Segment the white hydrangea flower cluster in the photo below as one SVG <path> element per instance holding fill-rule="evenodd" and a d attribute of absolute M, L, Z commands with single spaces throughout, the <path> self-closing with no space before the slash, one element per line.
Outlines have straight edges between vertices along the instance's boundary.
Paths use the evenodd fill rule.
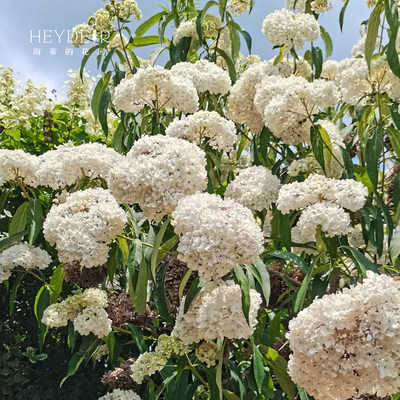
<path fill-rule="evenodd" d="M 23 242 L 10 247 L 0 253 L 0 283 L 8 279 L 11 275 L 12 271 L 15 267 L 19 266 L 25 269 L 45 269 L 51 264 L 51 256 L 46 251 L 36 247 L 30 247 L 28 243 Z"/>
<path fill-rule="evenodd" d="M 212 94 L 219 94 L 224 95 L 228 93 L 231 88 L 231 81 L 228 72 L 226 71 L 216 64 L 204 59 L 195 61 L 195 63 L 183 62 L 175 64 L 171 69 L 172 74 L 178 79 L 188 79 L 193 82 L 194 85 L 198 92 L 208 92 Z"/>
<path fill-rule="evenodd" d="M 93 35 L 93 30 L 88 24 L 84 23 L 77 25 L 73 27 L 71 37 L 71 42 L 74 47 L 78 48 L 82 46 L 86 43 L 87 39 L 91 38 Z"/>
<path fill-rule="evenodd" d="M 237 141 L 236 128 L 234 123 L 222 117 L 215 111 L 199 111 L 181 120 L 175 118 L 167 128 L 165 132 L 168 136 L 184 139 L 196 143 L 201 148 L 204 140 L 213 148 L 222 151 L 229 151 Z"/>
<path fill-rule="evenodd" d="M 240 15 L 249 9 L 251 1 L 249 0 L 230 0 L 228 4 L 228 7 L 235 16 L 239 16 Z"/>
<path fill-rule="evenodd" d="M 207 342 L 203 342 L 196 348 L 195 352 L 195 356 L 199 359 L 198 360 L 207 364 L 207 367 L 211 367 L 216 365 L 217 355 L 218 357 L 218 351 L 220 350 L 220 346 L 217 343 L 213 342 L 209 342 L 205 341 Z"/>
<path fill-rule="evenodd" d="M 332 9 L 332 0 L 313 0 L 310 4 L 313 11 L 318 14 L 322 13 L 331 9 Z M 297 11 L 303 13 L 305 12 L 306 5 L 307 1 L 305 0 L 286 0 L 286 8 Z"/>
<path fill-rule="evenodd" d="M 310 116 L 318 113 L 320 108 L 328 107 L 336 104 L 339 99 L 339 93 L 334 83 L 320 79 L 309 83 L 305 78 L 298 76 L 292 76 L 287 78 L 271 76 L 266 76 L 256 87 L 256 92 L 254 98 L 254 104 L 259 114 L 263 116 L 264 123 L 272 132 L 276 137 L 281 138 L 284 143 L 294 145 L 304 142 L 310 143 L 309 135 L 312 122 Z"/>
<path fill-rule="evenodd" d="M 263 235 L 250 210 L 231 199 L 222 199 L 217 195 L 205 193 L 198 193 L 181 199 L 172 215 L 173 219 L 171 223 L 174 227 L 177 234 L 182 235 L 177 249 L 179 253 L 178 258 L 182 261 L 187 263 L 189 268 L 199 271 L 200 276 L 207 280 L 214 279 L 224 275 L 232 268 L 235 263 L 244 264 L 249 264 L 255 261 L 256 257 L 263 251 Z"/>
<path fill-rule="evenodd" d="M 64 86 L 67 90 L 66 94 L 67 98 L 64 104 L 68 107 L 73 107 L 76 109 L 81 110 L 90 109 L 91 97 L 92 92 L 96 79 L 95 77 L 92 77 L 87 73 L 85 71 L 81 80 L 80 71 L 74 71 L 70 69 L 67 74 L 70 79 L 64 82 Z"/>
<path fill-rule="evenodd" d="M 274 46 L 287 46 L 283 51 L 287 55 L 294 46 L 299 49 L 302 49 L 306 40 L 312 42 L 318 39 L 320 32 L 320 27 L 317 21 L 313 15 L 304 13 L 294 14 L 286 9 L 282 9 L 269 14 L 264 20 L 262 26 L 262 32 Z"/>
<path fill-rule="evenodd" d="M 253 133 L 260 133 L 264 126 L 263 117 L 258 111 L 254 101 L 254 98 L 256 94 L 256 85 L 260 82 L 261 78 L 269 75 L 274 76 L 279 75 L 279 69 L 272 63 L 267 61 L 265 62 L 256 63 L 248 67 L 232 87 L 228 98 L 227 107 L 227 117 L 231 120 L 239 124 L 246 124 Z"/>
<path fill-rule="evenodd" d="M 132 375 L 132 379 L 139 384 L 141 384 L 146 376 L 149 376 L 164 368 L 167 362 L 167 358 L 162 355 L 155 352 L 146 352 L 142 353 L 131 367 Z"/>
<path fill-rule="evenodd" d="M 199 41 L 199 37 L 197 31 L 196 25 L 196 21 L 194 20 L 189 20 L 187 21 L 181 22 L 179 26 L 175 31 L 173 35 L 173 44 L 176 45 L 184 38 L 191 38 L 193 42 Z"/>
<path fill-rule="evenodd" d="M 261 295 L 255 289 L 250 289 L 250 300 L 249 325 L 247 322 L 243 313 L 241 299 L 242 296 L 240 286 L 236 284 L 231 280 L 225 282 L 221 280 L 214 282 L 210 282 L 205 285 L 190 305 L 186 314 L 184 314 L 184 307 L 185 297 L 182 299 L 175 325 L 172 334 L 179 338 L 186 344 L 198 343 L 202 340 L 208 341 L 212 341 L 218 338 L 240 339 L 251 336 L 257 323 L 257 314 L 262 301 Z"/>
<path fill-rule="evenodd" d="M 107 46 L 107 50 L 110 51 L 114 48 L 122 52 L 126 49 L 127 45 L 128 45 L 129 41 L 126 36 L 117 32 L 114 37 L 110 40 Z"/>
<path fill-rule="evenodd" d="M 19 180 L 25 184 L 33 187 L 37 186 L 36 170 L 38 169 L 39 163 L 38 157 L 25 152 L 20 149 L 8 150 L 10 149 L 0 149 L 0 187 L 4 185 L 6 182 L 13 181 L 15 182 Z"/>
<path fill-rule="evenodd" d="M 311 154 L 305 157 L 305 158 L 293 161 L 288 167 L 287 170 L 288 175 L 293 177 L 297 177 L 300 172 L 324 174 L 319 164 L 315 158 L 313 154 Z"/>
<path fill-rule="evenodd" d="M 336 78 L 338 74 L 339 68 L 339 62 L 334 60 L 325 60 L 322 66 L 322 71 L 320 77 L 322 79 L 324 79 L 334 81 Z"/>
<path fill-rule="evenodd" d="M 113 391 L 99 398 L 98 400 L 141 400 L 141 397 L 136 393 L 132 390 L 131 390 L 114 389 Z"/>
<path fill-rule="evenodd" d="M 58 251 L 59 261 L 68 263 L 79 261 L 81 265 L 89 268 L 102 265 L 108 261 L 108 246 L 116 235 L 121 234 L 127 221 L 126 215 L 109 191 L 99 188 L 75 192 L 69 195 L 64 203 L 53 206 L 49 212 L 43 225 L 43 232 L 46 239 L 51 245 L 55 245 Z"/>
<path fill-rule="evenodd" d="M 225 194 L 225 198 L 231 198 L 240 203 L 246 207 L 250 208 L 253 212 L 268 209 L 272 203 L 276 201 L 278 197 L 278 193 L 281 186 L 279 179 L 271 173 L 271 171 L 262 166 L 253 166 L 248 168 L 241 170 L 234 180 L 228 184 Z"/>
<path fill-rule="evenodd" d="M 349 230 L 350 218 L 343 208 L 347 209 L 354 212 L 362 208 L 368 195 L 368 190 L 362 183 L 350 179 L 342 180 L 338 180 L 315 174 L 310 176 L 303 182 L 294 182 L 283 186 L 279 192 L 277 203 L 277 207 L 282 213 L 287 214 L 292 210 L 305 209 L 302 213 L 298 222 L 299 234 L 301 239 L 306 242 L 313 240 L 318 225 L 322 226 L 322 230 L 330 236 L 347 234 Z"/>
<path fill-rule="evenodd" d="M 159 336 L 157 344 L 155 351 L 158 355 L 161 355 L 169 359 L 172 355 L 179 356 L 189 353 L 189 348 L 187 344 L 186 344 L 180 339 L 172 335 L 170 336 L 163 334 Z"/>
<path fill-rule="evenodd" d="M 109 188 L 120 203 L 139 204 L 147 218 L 160 221 L 164 215 L 174 210 L 179 200 L 186 196 L 205 189 L 207 185 L 206 180 L 207 175 L 205 167 L 206 166 L 205 153 L 195 145 L 182 139 L 159 135 L 145 136 L 136 141 L 132 148 L 127 154 L 125 162 L 118 164 L 110 173 L 108 181 Z"/>
<path fill-rule="evenodd" d="M 153 67 L 139 68 L 136 74 L 129 78 L 124 78 L 115 89 L 114 96 L 114 102 L 117 107 L 126 112 L 137 112 L 144 108 L 146 105 L 158 109 L 164 106 L 177 109 L 186 114 L 193 113 L 198 110 L 199 105 L 198 100 L 198 95 L 195 87 L 189 79 L 178 78 L 171 71 L 158 66 Z"/>
<path fill-rule="evenodd" d="M 94 15 L 89 18 L 88 23 L 88 24 L 93 27 L 93 29 L 99 33 L 97 34 L 104 38 L 104 33 L 106 32 L 110 32 L 114 30 L 114 28 L 112 24 L 112 20 L 115 19 L 111 16 L 110 12 L 104 9 L 98 9 L 94 14 Z"/>
<path fill-rule="evenodd" d="M 92 179 L 101 178 L 106 179 L 111 168 L 123 160 L 123 156 L 118 153 L 113 149 L 103 144 L 97 143 L 87 143 L 76 146 L 69 142 L 59 146 L 56 149 L 48 151 L 39 157 L 40 162 L 36 172 L 38 184 L 56 189 L 75 184 L 76 182 L 85 177 Z"/>
<path fill-rule="evenodd" d="M 0 65 L 0 71 L 2 71 L 0 75 L 0 112 L 4 112 L 4 109 L 8 107 L 15 92 L 17 81 L 13 76 L 13 71 L 12 67 L 8 66 L 6 68 Z"/>
<path fill-rule="evenodd" d="M 69 297 L 60 303 L 54 303 L 45 309 L 42 319 L 43 323 L 52 328 L 56 328 L 66 326 L 70 320 L 73 321 L 74 327 L 80 334 L 85 335 L 92 333 L 101 338 L 108 335 L 111 331 L 111 321 L 108 317 L 105 307 L 107 307 L 107 293 L 101 289 L 93 288 L 89 288 L 82 293 Z"/>
<path fill-rule="evenodd" d="M 306 78 L 310 78 L 312 74 L 312 69 L 309 63 L 302 57 L 298 57 L 296 60 L 295 58 L 283 59 L 280 63 L 276 65 L 281 76 L 286 78 L 292 76 L 292 75 L 299 76 Z M 273 64 L 274 60 L 268 61 Z"/>
<path fill-rule="evenodd" d="M 290 346 L 293 351 L 289 363 L 289 373 L 294 381 L 317 399 L 345 400 L 358 393 L 375 395 L 382 397 L 397 393 L 400 385 L 400 316 L 398 311 L 400 307 L 399 282 L 388 275 L 378 275 L 368 271 L 367 276 L 363 283 L 344 290 L 340 293 L 327 295 L 315 301 L 289 322 L 289 334 Z"/>
<path fill-rule="evenodd" d="M 127 20 L 131 17 L 133 17 L 138 20 L 141 20 L 142 16 L 141 10 L 140 10 L 136 1 L 134 0 L 122 0 L 122 4 L 118 2 L 114 2 L 114 6 L 118 11 L 118 18 L 123 19 Z"/>

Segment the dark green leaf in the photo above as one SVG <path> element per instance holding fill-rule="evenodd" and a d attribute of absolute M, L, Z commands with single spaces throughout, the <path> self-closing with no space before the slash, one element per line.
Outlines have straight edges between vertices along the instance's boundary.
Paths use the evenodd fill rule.
<path fill-rule="evenodd" d="M 333 45 L 332 40 L 328 32 L 321 26 L 320 25 L 321 38 L 322 38 L 324 42 L 326 55 L 326 59 L 327 59 L 332 55 L 333 49 Z"/>
<path fill-rule="evenodd" d="M 355 179 L 353 164 L 350 156 L 348 152 L 345 148 L 341 147 L 340 147 L 344 164 L 344 168 L 348 179 Z"/>
<path fill-rule="evenodd" d="M 216 50 L 219 54 L 225 61 L 228 67 L 229 77 L 230 75 L 231 80 L 233 83 L 236 82 L 236 70 L 234 64 L 234 63 L 227 53 L 222 50 L 218 48 L 216 48 Z"/>
<path fill-rule="evenodd" d="M 185 299 L 184 308 L 184 312 L 185 314 L 188 310 L 192 301 L 197 295 L 200 291 L 203 286 L 205 285 L 206 281 L 198 279 L 197 277 L 193 283 L 188 291 Z"/>
<path fill-rule="evenodd" d="M 312 147 L 313 155 L 314 153 L 315 158 L 320 165 L 323 171 L 325 171 L 324 153 L 324 149 L 323 140 L 319 129 L 318 126 L 312 126 L 310 130 L 310 139 Z"/>
<path fill-rule="evenodd" d="M 270 251 L 266 253 L 267 256 L 282 259 L 291 262 L 292 262 L 297 265 L 301 268 L 303 272 L 307 274 L 309 270 L 309 268 L 303 259 L 295 254 L 290 252 L 278 250 L 274 250 L 276 251 Z"/>
<path fill-rule="evenodd" d="M 374 272 L 379 273 L 378 267 L 367 258 L 359 251 L 349 246 L 342 246 L 342 247 L 345 252 L 352 260 L 358 271 L 362 276 L 366 276 L 366 272 L 367 270 L 371 270 Z"/>
<path fill-rule="evenodd" d="M 158 264 L 157 263 L 160 246 L 166 230 L 170 222 L 171 218 L 172 217 L 168 217 L 161 227 L 155 239 L 153 244 L 153 248 L 151 256 L 151 275 L 154 281 L 155 281 L 156 275 L 156 269 Z"/>
<path fill-rule="evenodd" d="M 42 206 L 40 200 L 36 199 L 29 199 L 29 206 L 27 214 L 27 222 L 28 240 L 30 245 L 32 246 L 40 232 L 43 222 L 43 217 Z"/>
<path fill-rule="evenodd" d="M 19 206 L 11 220 L 8 233 L 10 237 L 21 232 L 25 230 L 27 223 L 27 215 L 28 213 L 29 201 L 25 202 Z"/>
<path fill-rule="evenodd" d="M 63 270 L 61 266 L 57 268 L 56 268 L 53 273 L 50 279 L 50 303 L 52 304 L 57 302 L 58 301 L 58 297 L 62 290 L 62 284 L 63 286 L 65 272 Z"/>
<path fill-rule="evenodd" d="M 378 164 L 383 148 L 382 135 L 382 131 L 380 126 L 372 131 L 372 134 L 368 138 L 366 143 L 365 152 L 365 158 L 367 162 L 367 172 L 372 184 L 376 189 L 378 182 L 378 174 L 379 168 Z"/>
<path fill-rule="evenodd" d="M 86 54 L 84 56 L 81 63 L 80 72 L 80 76 L 83 81 L 83 76 L 84 68 L 87 62 L 90 57 L 95 51 L 99 49 L 100 46 L 98 45 L 93 46 L 95 47 L 90 48 Z"/>
<path fill-rule="evenodd" d="M 26 235 L 27 231 L 25 229 L 24 231 L 17 233 L 7 238 L 0 240 L 0 252 L 4 250 L 8 247 L 12 245 L 17 242 L 21 241 L 22 238 Z"/>
<path fill-rule="evenodd" d="M 312 46 L 312 59 L 314 67 L 314 75 L 315 79 L 318 79 L 319 78 L 322 71 L 323 57 L 322 50 L 318 47 L 316 47 Z"/>
<path fill-rule="evenodd" d="M 131 333 L 131 335 L 136 345 L 141 353 L 144 353 L 148 351 L 148 347 L 145 342 L 143 338 L 143 335 L 139 329 L 135 327 L 132 323 L 128 323 L 127 325 L 129 326 Z"/>
<path fill-rule="evenodd" d="M 99 112 L 100 104 L 102 97 L 108 86 L 111 76 L 111 70 L 104 75 L 104 77 L 99 80 L 94 90 L 93 95 L 91 101 L 91 108 L 94 116 L 96 120 L 99 118 Z"/>
<path fill-rule="evenodd" d="M 376 47 L 376 44 L 380 22 L 381 7 L 378 4 L 373 10 L 369 18 L 368 23 L 368 27 L 365 45 L 365 59 L 367 64 L 370 71 L 371 66 L 371 62 L 374 51 Z"/>
<path fill-rule="evenodd" d="M 253 358 L 252 362 L 254 375 L 259 395 L 260 394 L 262 393 L 262 388 L 265 375 L 263 359 L 260 351 L 256 345 L 253 337 L 250 337 L 251 341 L 253 350 Z"/>
<path fill-rule="evenodd" d="M 270 303 L 269 302 L 271 288 L 270 285 L 270 278 L 267 267 L 262 260 L 258 257 L 256 261 L 251 265 L 245 267 L 251 272 L 252 272 L 254 276 L 260 284 L 264 297 L 266 304 Z"/>
<path fill-rule="evenodd" d="M 135 38 L 137 38 L 141 37 L 153 26 L 159 22 L 161 18 L 165 15 L 165 11 L 162 11 L 162 12 L 155 14 L 145 21 L 141 23 L 135 31 Z"/>
<path fill-rule="evenodd" d="M 242 309 L 247 322 L 248 324 L 249 322 L 250 299 L 250 291 L 249 282 L 245 274 L 244 273 L 243 269 L 239 264 L 235 264 L 233 268 L 233 271 L 235 278 L 241 289 L 242 295 Z"/>
<path fill-rule="evenodd" d="M 71 358 L 68 365 L 68 371 L 66 377 L 63 378 L 60 383 L 60 389 L 66 380 L 69 377 L 74 375 L 83 361 L 84 361 L 85 355 L 80 352 L 76 352 Z"/>
<path fill-rule="evenodd" d="M 243 37 L 245 40 L 249 53 L 250 54 L 251 54 L 252 44 L 252 39 L 250 35 L 247 31 L 243 30 L 242 29 L 241 33 Z"/>
<path fill-rule="evenodd" d="M 400 225 L 398 225 L 395 230 L 390 244 L 389 251 L 391 259 L 393 264 L 397 261 L 396 260 L 400 254 Z"/>
<path fill-rule="evenodd" d="M 168 322 L 172 323 L 172 320 L 169 314 L 166 296 L 165 289 L 165 284 L 164 286 L 166 272 L 169 264 L 164 264 L 158 269 L 155 281 L 155 286 L 153 294 L 155 305 L 156 303 L 158 313 Z"/>
<path fill-rule="evenodd" d="M 346 0 L 340 12 L 339 19 L 340 30 L 343 31 L 343 25 L 345 12 L 350 0 Z"/>
<path fill-rule="evenodd" d="M 279 216 L 279 229 L 280 235 L 282 242 L 282 246 L 286 248 L 289 252 L 291 248 L 291 223 L 290 219 L 289 214 L 284 214 L 280 213 Z"/>
<path fill-rule="evenodd" d="M 146 307 L 147 295 L 148 273 L 147 265 L 145 260 L 143 257 L 140 267 L 137 284 L 135 289 L 133 303 L 134 303 L 135 311 L 140 315 L 143 313 Z"/>

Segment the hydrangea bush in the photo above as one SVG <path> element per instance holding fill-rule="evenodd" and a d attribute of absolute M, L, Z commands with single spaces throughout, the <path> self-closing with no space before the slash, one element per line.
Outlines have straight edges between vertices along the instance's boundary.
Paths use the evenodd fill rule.
<path fill-rule="evenodd" d="M 260 29 L 276 57 L 268 61 L 251 54 L 251 35 L 235 21 L 237 16 L 254 8 L 255 0 L 219 0 L 200 5 L 190 0 L 172 0 L 159 13 L 141 22 L 142 14 L 135 0 L 110 0 L 85 22 L 73 28 L 73 46 L 81 47 L 90 39 L 94 44 L 82 61 L 81 71 L 69 72 L 66 96 L 50 102 L 43 87 L 16 81 L 11 67 L 0 68 L 0 283 L 8 289 L 11 314 L 16 297 L 32 279 L 42 283 L 33 303 L 39 331 L 38 356 L 30 350 L 30 361 L 45 363 L 45 342 L 52 338 L 72 353 L 61 385 L 79 370 L 92 368 L 88 362 L 108 368 L 95 399 L 167 399 L 198 400 L 325 399 L 398 398 L 400 382 L 400 285 L 396 277 L 400 266 L 400 166 L 400 55 L 398 3 L 394 0 L 366 1 L 372 13 L 348 59 L 332 61 L 332 41 L 318 17 L 332 8 L 331 0 L 286 0 L 286 7 L 266 16 Z M 94 80 L 84 70 L 87 60 L 97 54 L 101 75 Z M 156 44 L 145 61 L 135 55 L 136 48 Z M 339 16 L 343 25 L 347 0 Z M 168 53 L 164 66 L 157 56 Z M 324 49 L 315 45 L 321 37 Z"/>

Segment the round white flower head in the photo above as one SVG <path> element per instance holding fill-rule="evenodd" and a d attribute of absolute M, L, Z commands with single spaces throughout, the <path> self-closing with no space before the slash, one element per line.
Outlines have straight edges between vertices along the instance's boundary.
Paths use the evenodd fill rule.
<path fill-rule="evenodd" d="M 0 149 L 0 187 L 4 185 L 7 182 L 20 180 L 25 184 L 33 187 L 37 187 L 37 179 L 35 175 L 36 169 L 38 168 L 39 162 L 38 157 L 25 152 L 20 149 L 11 150 L 7 149 Z"/>
<path fill-rule="evenodd" d="M 256 290 L 250 289 L 250 300 L 249 325 L 247 322 L 243 313 L 241 298 L 242 296 L 240 286 L 236 284 L 231 280 L 224 282 L 220 280 L 216 282 L 211 282 L 205 285 L 190 305 L 186 314 L 184 314 L 184 307 L 185 297 L 182 299 L 175 325 L 172 333 L 181 339 L 185 344 L 199 343 L 201 340 L 212 341 L 218 338 L 240 339 L 251 336 L 257 324 L 257 314 L 262 301 L 261 295 Z"/>
<path fill-rule="evenodd" d="M 279 192 L 277 203 L 277 208 L 285 214 L 289 213 L 291 210 L 295 210 L 307 207 L 308 205 L 324 201 L 329 201 L 354 212 L 362 208 L 368 195 L 368 189 L 362 183 L 350 179 L 340 180 L 329 178 L 316 174 L 310 176 L 303 182 L 295 182 L 282 186 Z"/>
<path fill-rule="evenodd" d="M 110 173 L 108 183 L 111 191 L 120 203 L 139 204 L 147 218 L 160 221 L 164 215 L 174 210 L 179 200 L 186 196 L 205 189 L 207 184 L 206 179 L 207 175 L 205 167 L 206 163 L 204 152 L 195 145 L 184 140 L 167 136 L 156 135 L 154 136 L 144 136 L 137 141 L 127 155 L 124 163 L 117 165 Z"/>
<path fill-rule="evenodd" d="M 197 31 L 196 25 L 196 21 L 194 20 L 189 20 L 187 21 L 181 22 L 179 26 L 175 31 L 173 35 L 173 44 L 176 45 L 184 38 L 191 38 L 193 42 L 199 41 L 199 37 Z"/>
<path fill-rule="evenodd" d="M 305 78 L 298 76 L 292 76 L 287 78 L 279 77 L 267 76 L 257 85 L 254 99 L 254 103 L 259 114 L 263 115 L 264 124 L 269 128 L 276 137 L 281 138 L 284 143 L 295 145 L 305 142 L 310 143 L 310 128 L 312 124 L 310 116 L 318 113 L 320 108 L 328 107 L 334 105 L 339 99 L 339 93 L 334 83 L 329 81 L 321 80 L 316 80 L 312 82 L 308 82 Z"/>
<path fill-rule="evenodd" d="M 224 95 L 228 93 L 231 87 L 231 81 L 228 72 L 226 71 L 216 64 L 204 59 L 203 59 L 195 62 L 196 63 L 183 62 L 175 64 L 171 69 L 172 74 L 178 79 L 186 78 L 192 81 L 198 92 L 208 92 L 212 94 L 219 94 Z"/>
<path fill-rule="evenodd" d="M 177 234 L 182 235 L 178 247 L 179 259 L 187 263 L 189 268 L 199 271 L 200 276 L 207 280 L 211 280 L 224 275 L 232 268 L 235 263 L 244 264 L 251 264 L 263 250 L 263 235 L 250 210 L 231 199 L 222 199 L 217 195 L 205 193 L 199 193 L 186 197 L 179 201 L 178 206 L 172 214 L 173 219 L 171 223 L 175 228 Z"/>
<path fill-rule="evenodd" d="M 157 353 L 153 352 L 145 352 L 140 355 L 136 361 L 131 367 L 132 375 L 131 375 L 133 380 L 138 383 L 141 384 L 144 378 L 151 375 L 160 370 L 163 369 L 167 362 L 167 358 Z"/>
<path fill-rule="evenodd" d="M 107 50 L 110 51 L 114 48 L 122 52 L 124 51 L 129 43 L 129 42 L 128 38 L 124 35 L 117 32 L 113 38 L 112 39 L 108 44 L 107 46 Z"/>
<path fill-rule="evenodd" d="M 68 321 L 74 320 L 86 307 L 99 308 L 104 309 L 107 305 L 107 293 L 101 289 L 93 288 L 89 288 L 82 293 L 71 296 L 59 303 L 55 303 L 46 308 L 42 318 L 42 322 L 50 327 L 55 328 L 68 325 Z"/>
<path fill-rule="evenodd" d="M 322 67 L 322 71 L 320 77 L 320 78 L 330 80 L 335 80 L 338 74 L 339 67 L 339 63 L 337 61 L 333 60 L 327 60 L 323 63 Z"/>
<path fill-rule="evenodd" d="M 76 146 L 69 142 L 43 154 L 39 158 L 40 163 L 36 172 L 37 179 L 39 184 L 45 186 L 57 189 L 74 184 L 81 179 L 85 177 L 92 179 L 101 178 L 106 179 L 109 173 L 110 168 L 116 164 L 120 163 L 123 157 L 113 149 L 99 143 L 89 143 Z"/>
<path fill-rule="evenodd" d="M 234 180 L 228 184 L 225 194 L 225 198 L 231 198 L 254 211 L 261 211 L 269 208 L 271 204 L 277 200 L 279 190 L 281 185 L 279 179 L 271 173 L 271 171 L 262 166 L 254 166 L 241 170 Z"/>
<path fill-rule="evenodd" d="M 139 68 L 136 74 L 127 80 L 125 77 L 115 89 L 114 96 L 114 102 L 117 107 L 126 112 L 138 112 L 147 105 L 153 108 L 158 109 L 164 106 L 180 110 L 186 114 L 194 112 L 198 110 L 198 97 L 196 89 L 190 80 L 176 77 L 172 72 L 159 66 L 153 67 Z"/>
<path fill-rule="evenodd" d="M 155 351 L 157 354 L 167 358 L 168 359 L 173 355 L 178 356 L 186 355 L 189 351 L 189 347 L 180 339 L 172 335 L 170 336 L 163 334 L 159 336 L 157 344 Z"/>
<path fill-rule="evenodd" d="M 305 242 L 315 240 L 315 236 L 318 225 L 321 227 L 321 231 L 326 233 L 330 237 L 345 235 L 349 232 L 350 226 L 350 216 L 343 208 L 330 202 L 325 202 L 321 203 L 316 203 L 308 206 L 301 214 L 296 226 L 298 230 L 301 239 Z"/>
<path fill-rule="evenodd" d="M 320 32 L 320 28 L 318 23 L 313 15 L 304 13 L 296 14 L 290 12 L 286 9 L 282 9 L 269 14 L 264 20 L 262 26 L 262 32 L 274 46 L 286 46 L 283 53 L 288 54 L 291 48 L 294 46 L 299 49 L 301 49 L 306 41 L 312 42 L 318 39 Z"/>
<path fill-rule="evenodd" d="M 8 279 L 11 274 L 13 268 L 19 266 L 25 269 L 45 269 L 51 264 L 51 256 L 46 251 L 36 247 L 29 248 L 28 243 L 19 243 L 8 248 L 0 253 L 0 283 L 5 280 Z"/>
<path fill-rule="evenodd" d="M 98 400 L 141 400 L 140 396 L 137 394 L 132 390 L 131 390 L 114 389 L 112 392 L 105 395 L 99 398 Z"/>
<path fill-rule="evenodd" d="M 249 0 L 230 0 L 228 4 L 228 7 L 235 16 L 238 16 L 243 13 L 250 8 L 250 4 L 252 2 Z"/>
<path fill-rule="evenodd" d="M 200 148 L 205 140 L 212 148 L 223 151 L 227 151 L 231 150 L 237 139 L 236 132 L 236 128 L 234 123 L 222 117 L 215 111 L 199 111 L 181 120 L 175 119 L 167 128 L 165 132 L 168 136 L 184 139 L 196 143 Z"/>
<path fill-rule="evenodd" d="M 85 44 L 87 39 L 93 36 L 93 30 L 88 24 L 84 23 L 77 25 L 72 29 L 71 42 L 73 46 L 78 48 L 84 45 Z"/>
<path fill-rule="evenodd" d="M 253 133 L 260 133 L 264 126 L 263 117 L 262 113 L 259 113 L 255 104 L 254 99 L 256 92 L 256 86 L 264 76 L 271 75 L 275 76 L 279 74 L 279 69 L 270 62 L 261 62 L 250 65 L 246 71 L 245 70 L 238 80 L 232 87 L 228 98 L 227 109 L 227 117 L 231 120 L 239 124 L 246 124 Z"/>
<path fill-rule="evenodd" d="M 74 329 L 79 333 L 84 336 L 88 335 L 92 333 L 98 337 L 102 338 L 108 335 L 112 330 L 111 324 L 112 322 L 108 317 L 108 315 L 104 308 L 100 307 L 90 306 L 85 308 L 75 317 L 73 321 Z"/>
<path fill-rule="evenodd" d="M 220 350 L 220 346 L 217 343 L 213 342 L 209 342 L 205 341 L 207 342 L 203 342 L 196 348 L 195 355 L 199 361 L 203 362 L 207 364 L 207 367 L 211 367 L 216 365 L 216 361 L 218 356 L 218 351 Z"/>
<path fill-rule="evenodd" d="M 58 251 L 59 261 L 66 262 L 80 261 L 81 265 L 89 268 L 105 264 L 108 258 L 108 244 L 112 242 L 113 238 L 123 231 L 127 218 L 125 214 L 109 191 L 99 188 L 75 192 L 69 195 L 64 203 L 53 206 L 47 216 L 43 226 L 43 232 L 46 239 L 51 245 L 55 245 Z"/>
<path fill-rule="evenodd" d="M 137 2 L 134 0 L 122 0 L 122 4 L 121 5 L 118 9 L 118 17 L 122 19 L 130 19 L 128 18 L 133 17 L 138 20 L 139 20 L 143 17 L 141 11 L 138 6 Z"/>
<path fill-rule="evenodd" d="M 296 58 L 298 59 L 293 58 L 287 59 L 288 58 L 283 59 L 280 63 L 275 66 L 279 69 L 279 74 L 283 77 L 289 77 L 293 75 L 302 77 L 307 78 L 311 77 L 312 73 L 312 69 L 309 63 L 301 57 Z M 271 64 L 275 60 L 270 60 Z"/>
<path fill-rule="evenodd" d="M 367 278 L 362 283 L 336 294 L 325 295 L 322 299 L 316 299 L 310 306 L 299 313 L 297 317 L 289 322 L 289 334 L 290 346 L 293 351 L 289 363 L 289 374 L 296 383 L 317 399 L 345 400 L 359 393 L 375 395 L 382 397 L 396 393 L 400 384 L 400 315 L 398 311 L 400 307 L 400 286 L 398 281 L 386 275 L 378 275 L 367 271 Z"/>

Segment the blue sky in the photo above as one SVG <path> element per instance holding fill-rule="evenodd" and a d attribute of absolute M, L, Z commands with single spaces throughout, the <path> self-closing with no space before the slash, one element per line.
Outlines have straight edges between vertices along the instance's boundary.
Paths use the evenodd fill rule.
<path fill-rule="evenodd" d="M 49 90 L 55 88 L 60 91 L 66 78 L 67 69 L 78 69 L 82 58 L 81 49 L 76 49 L 67 43 L 67 31 L 77 24 L 84 22 L 98 9 L 104 7 L 105 2 L 101 0 L 26 0 L 11 1 L 0 0 L 3 17 L 0 26 L 0 65 L 6 66 L 11 65 L 15 72 L 19 72 L 18 79 L 25 80 L 29 78 L 37 83 L 46 84 Z M 343 33 L 339 32 L 338 15 L 343 4 L 341 0 L 334 0 L 334 9 L 321 16 L 320 23 L 331 35 L 334 43 L 334 52 L 332 58 L 338 60 L 351 56 L 350 50 L 359 38 L 358 28 L 361 22 L 367 19 L 370 11 L 366 6 L 364 0 L 351 0 L 346 12 Z M 259 54 L 262 60 L 274 57 L 277 53 L 261 32 L 261 24 L 267 14 L 284 6 L 284 0 L 257 0 L 256 4 L 251 15 L 244 14 L 238 18 L 238 23 L 253 36 L 253 54 Z M 137 0 L 143 14 L 143 21 L 162 9 L 157 5 L 168 5 L 168 0 Z M 145 48 L 140 50 L 136 53 L 143 58 L 147 58 L 149 50 Z M 95 64 L 90 64 L 90 71 L 92 75 L 97 75 Z M 130 27 L 133 32 L 140 23 L 135 20 Z M 52 43 L 44 43 L 44 33 L 47 41 Z M 167 35 L 172 36 L 172 32 L 168 31 Z M 205 4 L 205 0 L 201 0 L 200 4 Z M 218 12 L 214 7 L 212 12 Z"/>

